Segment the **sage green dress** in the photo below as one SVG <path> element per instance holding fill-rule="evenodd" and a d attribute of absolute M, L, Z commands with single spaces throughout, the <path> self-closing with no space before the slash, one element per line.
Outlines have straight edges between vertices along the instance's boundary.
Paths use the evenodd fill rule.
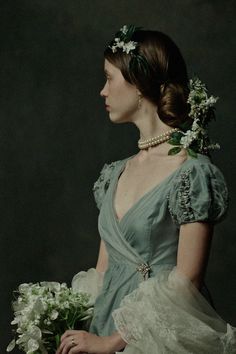
<path fill-rule="evenodd" d="M 114 196 L 119 178 L 125 168 L 127 162 L 131 157 L 104 165 L 100 175 L 93 188 L 95 198 L 97 205 L 100 210 L 98 222 L 99 231 L 101 238 L 105 243 L 109 258 L 108 268 L 104 276 L 103 287 L 95 303 L 94 314 L 89 331 L 102 336 L 109 335 L 118 330 L 128 344 L 124 353 L 184 353 L 185 347 L 179 347 L 175 345 L 180 339 L 174 341 L 165 352 L 167 336 L 158 338 L 156 334 L 161 332 L 156 322 L 162 327 L 165 321 L 165 328 L 171 327 L 175 315 L 180 309 L 182 305 L 177 304 L 172 308 L 176 295 L 181 287 L 175 281 L 182 284 L 186 279 L 175 277 L 176 273 L 175 269 L 180 225 L 200 221 L 215 223 L 221 220 L 226 213 L 228 197 L 227 188 L 223 175 L 207 156 L 198 154 L 198 158 L 189 158 L 175 171 L 139 199 L 126 213 L 119 222 L 116 216 L 113 204 Z M 221 344 L 228 341 L 229 333 L 226 325 L 223 321 L 221 333 L 224 339 L 220 339 Z M 192 290 L 197 292 L 203 303 L 214 311 L 205 299 L 197 289 Z M 201 347 L 200 351 L 190 351 L 189 346 L 185 353 L 211 353 Z M 191 310 L 181 309 L 185 314 L 179 321 L 182 327 L 186 319 L 186 313 Z M 192 285 L 186 282 L 183 292 Z M 175 336 L 177 335 L 178 322 L 176 319 Z M 181 294 L 183 306 L 187 303 Z M 168 321 L 166 316 L 172 312 L 172 316 Z M 206 347 L 216 352 L 215 347 Z M 198 323 L 193 322 L 195 330 Z M 143 338 L 148 338 L 145 345 Z M 156 325 L 156 330 L 150 335 Z M 214 345 L 219 346 L 213 339 Z M 148 288 L 148 295 L 144 288 Z M 197 348 L 195 342 L 192 347 Z M 174 284 L 175 291 L 170 283 Z M 204 340 L 200 339 L 204 346 Z M 163 292 L 159 293 L 164 286 Z"/>

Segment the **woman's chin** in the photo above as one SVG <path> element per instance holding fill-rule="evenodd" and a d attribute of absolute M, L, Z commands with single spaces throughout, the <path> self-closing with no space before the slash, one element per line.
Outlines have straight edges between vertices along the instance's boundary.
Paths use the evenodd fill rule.
<path fill-rule="evenodd" d="M 122 116 L 111 112 L 109 112 L 109 117 L 111 122 L 119 124 L 117 123 L 123 123 L 128 122 L 128 121 L 127 117 Z"/>
<path fill-rule="evenodd" d="M 110 112 L 109 113 L 109 117 L 111 122 L 115 123 L 119 123 L 120 121 L 120 117 L 114 113 Z"/>

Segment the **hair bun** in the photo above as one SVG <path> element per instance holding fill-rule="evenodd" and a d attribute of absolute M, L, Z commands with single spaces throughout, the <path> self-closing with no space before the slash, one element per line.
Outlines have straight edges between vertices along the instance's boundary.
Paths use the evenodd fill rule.
<path fill-rule="evenodd" d="M 170 126 L 177 127 L 184 121 L 188 120 L 189 106 L 187 103 L 188 91 L 182 84 L 167 81 L 160 85 L 160 96 L 158 102 L 158 112 L 159 116 L 162 121 Z"/>

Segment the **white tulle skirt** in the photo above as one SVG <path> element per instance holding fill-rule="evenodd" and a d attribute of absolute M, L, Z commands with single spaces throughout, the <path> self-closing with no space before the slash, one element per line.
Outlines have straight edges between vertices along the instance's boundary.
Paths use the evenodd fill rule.
<path fill-rule="evenodd" d="M 219 316 L 193 284 L 185 276 L 180 274 L 175 267 L 172 271 L 165 270 L 158 272 L 158 275 L 141 283 L 137 289 L 123 299 L 119 308 L 112 313 L 116 327 L 122 337 L 128 344 L 122 354 L 236 354 L 236 328 L 228 324 Z"/>

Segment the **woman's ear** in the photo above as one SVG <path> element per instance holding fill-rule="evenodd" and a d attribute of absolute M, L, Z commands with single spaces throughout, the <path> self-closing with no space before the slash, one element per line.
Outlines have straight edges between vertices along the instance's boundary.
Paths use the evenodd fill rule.
<path fill-rule="evenodd" d="M 138 88 L 136 86 L 136 91 L 138 96 L 142 97 L 142 94 Z"/>

